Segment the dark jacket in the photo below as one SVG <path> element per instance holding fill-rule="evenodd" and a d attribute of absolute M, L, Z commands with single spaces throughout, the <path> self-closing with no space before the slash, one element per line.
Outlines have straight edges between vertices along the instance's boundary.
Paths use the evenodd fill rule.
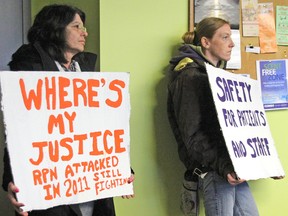
<path fill-rule="evenodd" d="M 59 71 L 54 61 L 42 48 L 39 43 L 36 43 L 32 45 L 30 44 L 21 46 L 12 56 L 12 60 L 9 64 L 10 69 L 13 71 Z M 63 205 L 44 210 L 37 210 L 29 212 L 29 216 L 82 216 L 78 205 Z M 108 198 L 94 201 L 94 207 L 93 216 L 116 216 L 114 207 L 113 198 Z M 83 52 L 78 54 L 73 58 L 78 62 L 81 69 L 81 71 L 95 71 L 95 67 L 97 55 L 92 53 Z M 5 147 L 4 158 L 4 170 L 2 186 L 4 190 L 8 191 L 7 190 L 9 182 L 13 181 L 13 178 L 11 170 L 9 156 L 7 149 Z"/>
<path fill-rule="evenodd" d="M 192 45 L 183 45 L 179 50 L 179 55 L 170 60 L 171 67 L 170 76 L 170 80 L 168 86 L 168 95 L 167 108 L 169 121 L 178 145 L 178 151 L 180 159 L 184 164 L 187 169 L 185 176 L 185 180 L 194 180 L 198 177 L 192 174 L 196 167 L 204 172 L 213 170 L 226 179 L 227 174 L 233 171 L 234 169 L 227 150 L 222 132 L 218 121 L 217 114 L 212 95 L 204 62 L 209 63 L 209 62 L 202 53 L 200 47 L 196 47 Z M 226 63 L 222 61 L 219 67 L 224 68 Z"/>

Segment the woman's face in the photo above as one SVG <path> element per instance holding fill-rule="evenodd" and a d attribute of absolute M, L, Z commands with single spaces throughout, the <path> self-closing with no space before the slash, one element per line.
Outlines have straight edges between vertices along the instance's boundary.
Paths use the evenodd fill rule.
<path fill-rule="evenodd" d="M 205 56 L 215 65 L 221 60 L 227 61 L 230 60 L 231 56 L 232 49 L 235 45 L 232 40 L 231 37 L 231 30 L 229 25 L 227 24 L 226 24 L 216 30 L 215 34 L 213 35 L 212 39 L 207 39 L 207 37 L 204 43 L 201 43 L 205 50 L 204 51 Z"/>
<path fill-rule="evenodd" d="M 65 34 L 66 40 L 66 54 L 70 53 L 73 56 L 78 53 L 84 51 L 85 44 L 86 38 L 88 35 L 88 34 L 85 27 L 84 28 L 83 23 L 79 15 L 77 14 L 76 14 L 73 21 L 67 25 Z"/>

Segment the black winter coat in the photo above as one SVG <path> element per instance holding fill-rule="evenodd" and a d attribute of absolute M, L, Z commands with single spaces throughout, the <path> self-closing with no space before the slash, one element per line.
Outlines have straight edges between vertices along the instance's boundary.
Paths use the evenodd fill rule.
<path fill-rule="evenodd" d="M 206 171 L 214 170 L 226 179 L 227 174 L 234 170 L 224 139 L 217 116 L 216 108 L 215 107 L 204 62 L 209 63 L 199 51 L 189 45 L 184 45 L 180 50 L 180 55 L 170 60 L 171 68 L 170 80 L 168 86 L 168 95 L 167 108 L 169 121 L 178 145 L 178 149 L 179 157 L 186 167 L 189 174 L 191 174 L 195 168 Z M 193 60 L 180 70 L 174 70 L 175 67 L 185 56 Z M 187 180 L 193 180 L 193 177 L 188 175 Z"/>
<path fill-rule="evenodd" d="M 9 64 L 10 69 L 13 71 L 58 71 L 57 66 L 54 61 L 42 48 L 39 43 L 36 43 L 32 45 L 30 44 L 21 46 L 12 56 L 12 60 Z M 64 205 L 51 208 L 44 210 L 36 210 L 29 212 L 29 216 L 80 216 L 82 215 L 78 205 L 77 204 L 73 205 Z M 113 198 L 103 199 L 94 201 L 94 207 L 93 216 L 114 216 L 117 214 L 115 212 Z M 74 58 L 79 64 L 81 71 L 94 71 L 97 58 L 97 55 L 92 53 L 83 52 L 74 56 Z M 2 186 L 6 192 L 8 187 L 9 182 L 13 181 L 13 178 L 11 170 L 9 156 L 7 149 L 5 147 L 4 158 L 4 170 Z"/>

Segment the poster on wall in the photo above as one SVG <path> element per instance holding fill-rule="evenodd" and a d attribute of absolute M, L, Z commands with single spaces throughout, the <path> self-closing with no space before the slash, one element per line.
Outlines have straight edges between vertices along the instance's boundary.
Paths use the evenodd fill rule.
<path fill-rule="evenodd" d="M 1 72 L 0 76 L 1 94 L 2 92 L 1 102 L 5 128 L 7 145 L 9 152 L 14 182 L 20 190 L 16 198 L 25 205 L 22 210 L 27 211 L 38 209 L 46 209 L 54 206 L 79 203 L 109 197 L 133 194 L 133 185 L 127 182 L 131 174 L 130 165 L 130 137 L 129 120 L 130 116 L 129 73 L 121 72 L 98 73 L 88 72 L 77 73 L 73 72 Z"/>
<path fill-rule="evenodd" d="M 257 76 L 257 80 L 259 81 L 262 93 L 262 99 L 264 106 L 265 110 L 269 110 L 286 109 L 288 108 L 288 87 L 287 82 L 288 60 L 282 59 L 277 60 L 260 60 L 256 61 Z"/>
<path fill-rule="evenodd" d="M 233 47 L 231 55 L 231 59 L 227 62 L 226 69 L 241 69 L 241 39 L 240 32 L 241 31 L 232 29 L 231 32 L 232 33 L 231 38 L 232 39 L 234 43 L 234 47 Z"/>
<path fill-rule="evenodd" d="M 257 19 L 258 17 L 259 31 L 259 41 L 261 53 L 270 53 L 277 52 L 278 50 L 277 44 L 276 33 L 274 10 L 273 2 L 269 2 L 271 3 L 258 3 L 258 14 Z"/>
<path fill-rule="evenodd" d="M 194 6 L 195 16 L 194 20 L 195 24 L 199 23 L 203 18 L 212 16 L 217 17 L 223 18 L 229 21 L 232 29 L 239 29 L 239 0 L 233 0 L 235 1 L 227 0 L 220 0 L 216 1 L 212 0 L 194 0 Z"/>
<path fill-rule="evenodd" d="M 236 172 L 241 179 L 250 180 L 254 180 L 262 178 L 268 178 L 276 176 L 285 176 L 285 174 L 276 150 L 267 119 L 261 98 L 261 92 L 259 88 L 259 84 L 256 80 L 240 75 L 231 73 L 212 66 L 206 63 L 207 72 L 212 93 L 218 116 L 218 118 L 229 154 Z"/>
<path fill-rule="evenodd" d="M 276 8 L 276 27 L 277 41 L 277 45 L 279 45 L 288 46 L 288 6 L 283 6 L 277 5 Z"/>
<path fill-rule="evenodd" d="M 242 11 L 241 9 L 242 15 L 242 29 L 243 35 L 244 37 L 249 36 L 253 36 L 258 37 L 259 33 L 258 23 L 257 16 L 258 4 L 258 0 L 242 0 Z"/>

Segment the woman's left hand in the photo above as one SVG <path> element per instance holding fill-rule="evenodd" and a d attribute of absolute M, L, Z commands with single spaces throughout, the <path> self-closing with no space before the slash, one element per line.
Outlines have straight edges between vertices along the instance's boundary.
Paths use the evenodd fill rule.
<path fill-rule="evenodd" d="M 128 184 L 132 184 L 130 183 L 134 182 L 135 179 L 134 174 L 130 174 L 132 175 L 128 178 Z M 128 199 L 133 198 L 136 196 L 133 194 L 131 195 L 123 195 L 122 198 L 124 199 Z"/>

